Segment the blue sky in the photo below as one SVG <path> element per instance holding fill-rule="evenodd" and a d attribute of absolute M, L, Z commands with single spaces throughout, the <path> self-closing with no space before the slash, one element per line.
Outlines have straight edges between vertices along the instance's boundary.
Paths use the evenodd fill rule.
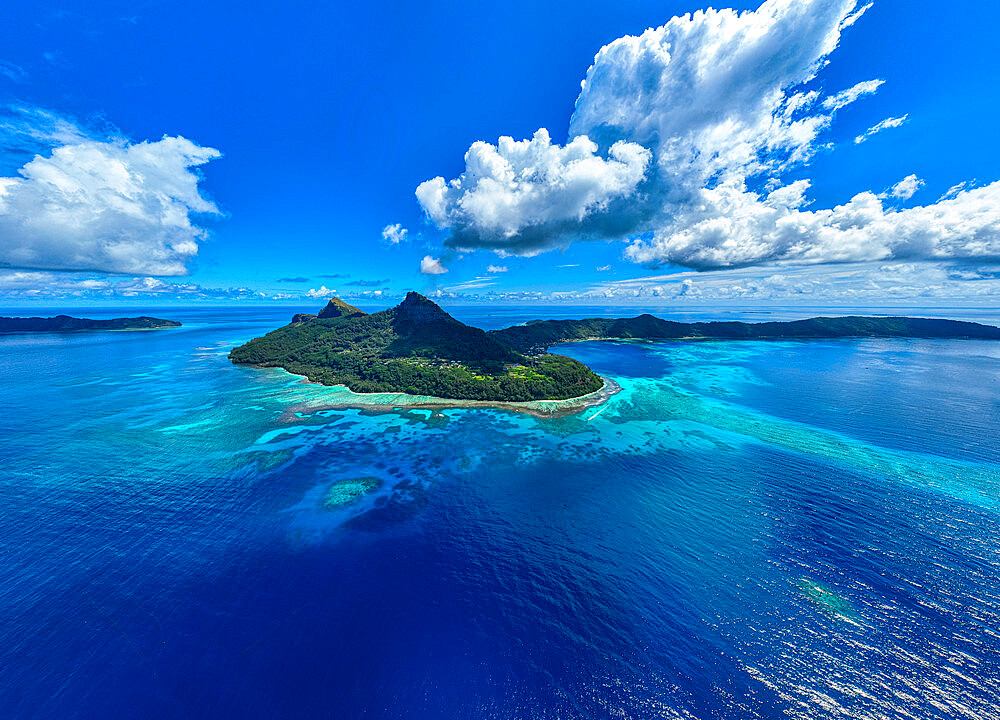
<path fill-rule="evenodd" d="M 989 304 L 1000 292 L 1000 185 L 1000 148 L 994 129 L 1000 94 L 1000 49 L 992 36 L 1000 11 L 995 3 L 876 0 L 870 8 L 845 0 L 771 0 L 754 15 L 694 15 L 636 42 L 618 40 L 703 8 L 702 2 L 542 2 L 333 5 L 313 3 L 10 2 L 0 10 L 0 302 L 49 304 L 242 300 L 299 302 L 334 291 L 347 298 L 393 297 L 410 288 L 458 301 L 490 302 L 875 304 L 949 302 Z M 584 92 L 580 84 L 603 46 L 609 46 Z M 528 143 L 497 151 L 500 136 Z M 736 11 L 756 11 L 756 3 L 727 3 Z"/>

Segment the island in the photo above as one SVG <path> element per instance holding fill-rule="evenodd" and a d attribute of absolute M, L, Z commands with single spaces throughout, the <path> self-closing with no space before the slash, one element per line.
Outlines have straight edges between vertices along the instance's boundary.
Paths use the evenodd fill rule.
<path fill-rule="evenodd" d="M 602 390 L 605 381 L 578 361 L 561 355 L 541 354 L 526 355 L 480 329 L 463 324 L 426 297 L 411 291 L 398 306 L 370 315 L 334 297 L 318 315 L 296 314 L 291 323 L 232 350 L 229 358 L 236 364 L 258 367 L 277 367 L 325 385 L 343 385 L 356 393 L 401 393 L 471 401 L 525 402 L 577 398 Z"/>
<path fill-rule="evenodd" d="M 677 340 L 781 340 L 804 339 L 891 338 L 1000 339 L 1000 328 L 971 322 L 928 318 L 853 316 L 835 317 L 818 317 L 796 321 L 748 323 L 732 321 L 684 323 L 664 320 L 648 313 L 634 318 L 609 319 L 601 318 L 577 320 L 536 320 L 525 324 L 488 332 L 492 337 L 523 353 L 543 352 L 553 345 L 573 341 L 606 339 Z"/>
<path fill-rule="evenodd" d="M 289 324 L 232 350 L 229 357 L 235 364 L 266 368 L 280 368 L 318 383 L 345 386 L 355 393 L 395 393 L 461 401 L 493 403 L 494 407 L 588 398 L 587 402 L 556 409 L 548 408 L 538 414 L 564 413 L 601 402 L 617 390 L 617 386 L 574 359 L 546 352 L 552 345 L 573 341 L 604 339 L 671 340 L 771 340 L 865 338 L 939 338 L 1000 339 L 999 327 L 952 320 L 903 317 L 818 317 L 800 321 L 751 323 L 735 322 L 679 323 L 644 314 L 634 318 L 567 320 L 540 320 L 489 332 L 463 324 L 426 297 L 411 291 L 398 306 L 371 315 L 334 297 L 318 314 L 295 314 Z M 414 407 L 428 402 L 414 399 Z"/>
<path fill-rule="evenodd" d="M 121 331 L 162 329 L 181 326 L 180 322 L 144 316 L 140 317 L 99 320 L 73 317 L 65 315 L 59 315 L 54 317 L 0 317 L 0 334 L 11 333 L 73 332 L 84 331 Z"/>

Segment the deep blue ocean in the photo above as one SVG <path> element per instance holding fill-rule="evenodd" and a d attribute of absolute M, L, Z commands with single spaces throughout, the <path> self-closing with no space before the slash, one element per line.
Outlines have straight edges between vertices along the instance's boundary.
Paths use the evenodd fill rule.
<path fill-rule="evenodd" d="M 600 718 L 1000 718 L 1000 342 L 875 340 L 792 342 L 589 342 L 558 348 L 621 383 L 622 391 L 602 407 L 555 420 L 492 410 L 396 411 L 323 410 L 328 390 L 279 371 L 232 367 L 229 349 L 288 321 L 296 308 L 246 307 L 77 312 L 92 317 L 150 314 L 181 320 L 184 328 L 151 332 L 0 336 L 0 718 L 494 718 L 506 720 Z M 617 308 L 446 308 L 465 321 L 488 329 L 540 317 L 637 314 Z M 375 477 L 380 488 L 357 504 L 331 510 L 323 502 L 332 484 Z M 920 314 L 1000 322 L 987 313 L 938 310 Z M 717 312 L 713 316 L 758 320 L 782 315 Z"/>

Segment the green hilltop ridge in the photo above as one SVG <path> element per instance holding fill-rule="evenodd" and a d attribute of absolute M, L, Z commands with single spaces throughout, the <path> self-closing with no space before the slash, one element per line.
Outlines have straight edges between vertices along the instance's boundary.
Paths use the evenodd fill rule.
<path fill-rule="evenodd" d="M 359 309 L 346 303 L 338 298 L 335 297 L 330 299 L 328 303 L 319 313 L 317 317 L 324 319 L 343 317 L 362 316 L 368 314 Z"/>
<path fill-rule="evenodd" d="M 542 352 L 552 345 L 569 341 L 593 339 L 630 339 L 663 340 L 698 339 L 753 340 L 864 338 L 937 338 L 960 339 L 1000 339 L 1000 328 L 971 322 L 927 318 L 846 316 L 842 317 L 819 317 L 797 321 L 752 323 L 736 322 L 711 322 L 683 323 L 664 320 L 647 313 L 634 318 L 618 319 L 599 318 L 579 320 L 536 320 L 523 325 L 492 331 L 488 334 L 521 352 L 528 353 Z"/>
<path fill-rule="evenodd" d="M 338 298 L 332 298 L 324 308 L 317 315 L 309 314 L 294 314 L 292 321 L 294 323 L 306 322 L 318 318 L 327 319 L 341 317 L 353 317 L 362 316 L 368 314 L 363 311 L 346 303 Z"/>
<path fill-rule="evenodd" d="M 411 291 L 399 306 L 369 315 L 335 298 L 317 315 L 295 314 L 292 323 L 234 349 L 229 356 L 234 363 L 259 367 L 279 367 L 325 385 L 345 385 L 355 392 L 401 392 L 446 398 L 513 402 L 573 398 L 595 392 L 603 386 L 603 380 L 579 361 L 556 355 L 527 356 L 480 329 L 464 325 L 424 296 Z"/>

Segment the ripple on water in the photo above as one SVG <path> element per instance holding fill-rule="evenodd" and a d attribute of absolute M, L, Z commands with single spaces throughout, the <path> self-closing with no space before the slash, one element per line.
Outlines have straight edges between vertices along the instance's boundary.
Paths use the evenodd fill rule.
<path fill-rule="evenodd" d="M 205 698 L 222 697 L 229 711 L 260 715 L 582 717 L 1000 718 L 1000 553 L 996 465 L 959 453 L 961 436 L 1000 435 L 989 414 L 999 392 L 991 384 L 934 408 L 923 422 L 942 426 L 922 438 L 952 439 L 947 453 L 932 441 L 917 450 L 878 444 L 877 417 L 862 401 L 891 403 L 914 373 L 970 366 L 947 378 L 991 377 L 988 366 L 912 344 L 901 350 L 787 343 L 627 345 L 621 391 L 597 411 L 546 421 L 494 410 L 432 409 L 378 413 L 321 409 L 323 391 L 278 375 L 230 367 L 215 337 L 198 335 L 187 350 L 169 345 L 155 358 L 108 357 L 111 368 L 128 382 L 104 383 L 84 348 L 76 365 L 63 355 L 61 384 L 35 383 L 27 372 L 0 386 L 0 400 L 20 413 L 0 417 L 5 562 L 0 567 L 0 608 L 8 621 L 0 715 L 55 718 L 79 713 L 149 715 L 150 704 L 194 716 L 206 713 Z M 844 390 L 843 407 L 859 411 L 853 425 L 804 415 L 817 392 L 802 385 L 812 364 Z M 618 351 L 613 342 L 563 349 L 584 354 L 613 375 Z M 770 413 L 761 398 L 772 392 L 788 404 Z M 982 413 L 968 412 L 965 400 L 980 396 Z M 27 364 L 19 353 L 4 371 Z M 877 382 L 862 371 L 878 363 Z"/>

